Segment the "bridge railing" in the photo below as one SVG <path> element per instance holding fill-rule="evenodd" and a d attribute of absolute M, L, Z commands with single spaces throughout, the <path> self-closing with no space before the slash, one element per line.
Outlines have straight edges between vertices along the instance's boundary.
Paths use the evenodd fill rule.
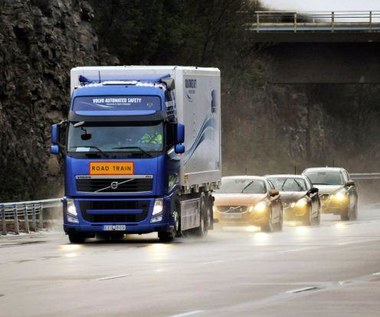
<path fill-rule="evenodd" d="M 380 179 L 380 173 L 351 173 L 350 175 L 353 180 L 371 180 Z"/>
<path fill-rule="evenodd" d="M 256 21 L 248 25 L 249 31 L 262 32 L 307 32 L 311 31 L 330 32 L 380 32 L 380 11 L 306 11 L 302 12 L 290 11 L 255 11 Z"/>
<path fill-rule="evenodd" d="M 51 199 L 35 201 L 12 202 L 8 203 L 0 203 L 0 221 L 2 230 L 2 234 L 5 235 L 8 233 L 9 229 L 16 234 L 19 234 L 21 230 L 26 233 L 30 233 L 30 230 L 37 231 L 43 228 L 44 224 L 44 217 L 45 219 L 44 211 L 49 208 L 60 207 L 62 203 L 61 198 Z"/>

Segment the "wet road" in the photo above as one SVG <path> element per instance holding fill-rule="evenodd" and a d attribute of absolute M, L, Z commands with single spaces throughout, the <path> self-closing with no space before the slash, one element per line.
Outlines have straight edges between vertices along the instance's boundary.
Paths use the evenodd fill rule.
<path fill-rule="evenodd" d="M 253 228 L 230 227 L 213 231 L 204 239 L 181 239 L 171 244 L 160 244 L 155 235 L 131 236 L 119 243 L 107 243 L 91 240 L 86 245 L 70 245 L 62 232 L 51 232 L 20 238 L 0 237 L 0 316 L 200 316 L 354 316 L 380 316 L 380 208 L 361 208 L 359 212 L 359 221 L 341 223 L 337 216 L 323 215 L 320 227 L 297 227 L 287 223 L 283 232 L 269 234 L 258 232 Z"/>

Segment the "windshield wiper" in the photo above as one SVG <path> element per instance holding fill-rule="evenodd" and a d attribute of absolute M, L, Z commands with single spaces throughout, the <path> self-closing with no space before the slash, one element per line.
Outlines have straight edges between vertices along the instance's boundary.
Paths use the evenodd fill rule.
<path fill-rule="evenodd" d="M 152 155 L 147 152 L 140 147 L 138 146 L 123 146 L 121 147 L 114 147 L 111 149 L 137 149 L 143 153 L 150 157 L 152 157 Z"/>
<path fill-rule="evenodd" d="M 93 148 L 95 149 L 104 156 L 108 158 L 109 157 L 110 157 L 109 155 L 102 151 L 99 147 L 95 146 L 91 146 L 87 145 L 83 146 L 83 145 L 81 146 L 72 146 L 69 148 L 82 148 L 80 147 L 87 148 Z M 89 154 L 90 153 L 84 152 L 85 154 Z"/>
<path fill-rule="evenodd" d="M 242 194 L 248 187 L 254 183 L 254 181 L 252 181 L 248 183 L 241 191 Z"/>

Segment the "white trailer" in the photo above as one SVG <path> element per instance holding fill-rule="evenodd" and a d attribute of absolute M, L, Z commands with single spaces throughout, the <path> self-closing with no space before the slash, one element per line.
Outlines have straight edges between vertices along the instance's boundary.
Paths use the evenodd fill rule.
<path fill-rule="evenodd" d="M 181 158 L 180 182 L 183 187 L 184 192 L 188 193 L 201 187 L 212 189 L 219 184 L 221 177 L 222 160 L 221 155 L 221 104 L 220 69 L 208 67 L 170 66 L 95 66 L 93 67 L 79 67 L 71 69 L 71 92 L 80 85 L 79 77 L 83 76 L 94 82 L 117 81 L 138 81 L 150 80 L 154 77 L 169 75 L 175 82 L 175 94 L 178 122 L 185 125 L 185 152 Z"/>

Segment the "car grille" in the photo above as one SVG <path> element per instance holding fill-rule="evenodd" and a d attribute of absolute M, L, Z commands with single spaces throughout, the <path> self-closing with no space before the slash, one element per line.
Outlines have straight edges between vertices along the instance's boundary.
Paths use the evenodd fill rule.
<path fill-rule="evenodd" d="M 89 222 L 96 223 L 101 223 L 110 222 L 114 223 L 121 222 L 139 222 L 143 220 L 147 217 L 149 209 L 149 201 L 81 201 L 79 204 L 83 219 Z M 97 214 L 92 214 L 88 211 L 92 211 Z"/>
<path fill-rule="evenodd" d="M 219 212 L 232 213 L 242 213 L 247 211 L 248 207 L 246 206 L 219 206 L 217 207 Z"/>
<path fill-rule="evenodd" d="M 88 179 L 76 179 L 77 189 L 80 192 L 91 192 L 108 193 L 119 192 L 117 193 L 126 192 L 148 192 L 152 191 L 153 187 L 153 178 L 139 178 L 135 179 L 131 178 L 105 179 L 101 179 L 92 178 Z"/>
<path fill-rule="evenodd" d="M 320 198 L 323 202 L 324 201 L 328 199 L 330 195 L 328 194 L 322 194 L 321 196 L 320 194 Z"/>

